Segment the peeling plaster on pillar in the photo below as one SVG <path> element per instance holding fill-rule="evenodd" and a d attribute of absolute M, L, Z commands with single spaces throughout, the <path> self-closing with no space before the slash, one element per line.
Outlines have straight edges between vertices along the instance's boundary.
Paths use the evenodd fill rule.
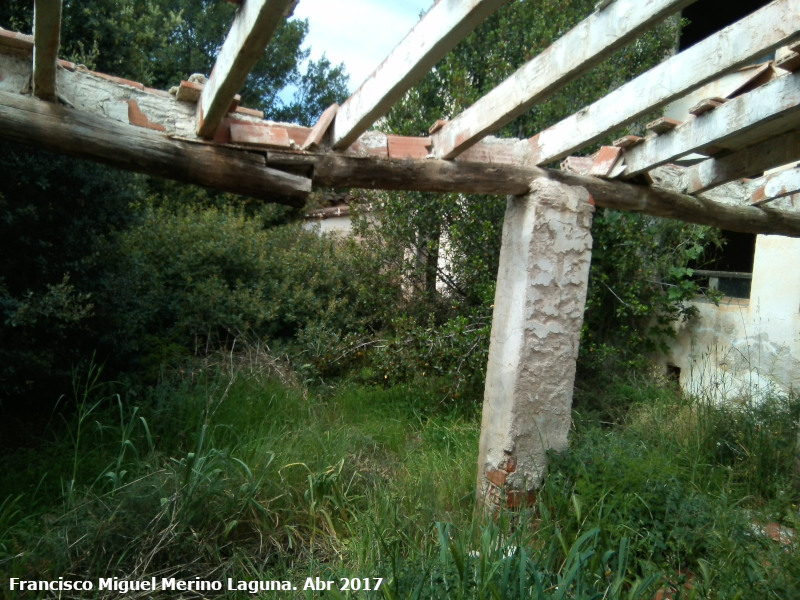
<path fill-rule="evenodd" d="M 545 179 L 536 179 L 527 196 L 509 198 L 504 223 L 487 372 L 479 456 L 478 495 L 490 506 L 498 507 L 504 494 L 507 506 L 514 507 L 531 500 L 534 491 L 541 486 L 547 466 L 547 449 L 564 450 L 567 446 L 577 354 L 585 305 L 592 244 L 591 227 L 594 205 L 586 189 L 569 186 Z"/>

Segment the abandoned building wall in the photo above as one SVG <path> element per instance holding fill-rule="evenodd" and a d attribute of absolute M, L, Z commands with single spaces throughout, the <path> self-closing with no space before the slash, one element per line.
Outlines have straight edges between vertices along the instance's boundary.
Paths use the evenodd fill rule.
<path fill-rule="evenodd" d="M 724 399 L 758 399 L 771 392 L 800 390 L 800 268 L 800 239 L 757 235 L 750 299 L 724 297 L 718 306 L 700 299 L 695 303 L 700 317 L 677 325 L 677 338 L 671 342 L 667 363 L 680 369 L 680 383 L 687 391 L 716 401 Z"/>

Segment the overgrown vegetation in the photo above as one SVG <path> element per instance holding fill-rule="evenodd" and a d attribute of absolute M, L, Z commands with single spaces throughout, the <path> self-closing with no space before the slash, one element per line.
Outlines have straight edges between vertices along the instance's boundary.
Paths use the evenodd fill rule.
<path fill-rule="evenodd" d="M 101 384 L 96 366 L 75 375 L 75 390 L 61 401 L 75 405 L 74 417 L 50 425 L 47 441 L 32 449 L 19 448 L 3 455 L 0 521 L 0 564 L 6 577 L 34 580 L 56 573 L 75 579 L 171 577 L 217 581 L 290 580 L 301 588 L 308 575 L 325 579 L 382 577 L 383 589 L 363 596 L 393 598 L 652 598 L 660 587 L 691 585 L 681 598 L 792 597 L 800 575 L 794 542 L 772 542 L 758 528 L 774 520 L 798 528 L 797 496 L 792 487 L 790 461 L 800 409 L 797 398 L 774 398 L 762 404 L 733 410 L 690 399 L 641 379 L 618 426 L 608 427 L 578 415 L 569 451 L 557 456 L 534 512 L 505 514 L 484 522 L 475 512 L 474 455 L 480 427 L 477 409 L 441 404 L 435 385 L 303 387 L 286 367 L 258 348 L 223 355 L 183 376 L 164 379 L 142 397 L 120 396 Z M 229 598 L 253 597 L 245 591 L 215 594 Z M 95 593 L 92 598 L 116 598 L 118 593 Z M 181 596 L 189 599 L 214 596 L 205 592 Z M 621 382 L 619 394 L 632 394 Z"/>
<path fill-rule="evenodd" d="M 8 579 L 197 578 L 215 581 L 292 580 L 302 597 L 305 578 L 384 578 L 381 590 L 350 596 L 417 598 L 649 599 L 670 586 L 680 598 L 792 597 L 800 589 L 796 542 L 773 542 L 759 532 L 770 521 L 797 529 L 799 492 L 791 472 L 800 408 L 797 397 L 774 397 L 756 406 L 744 398 L 735 409 L 679 395 L 668 383 L 644 378 L 648 356 L 670 333 L 673 320 L 691 316 L 692 266 L 719 238 L 709 229 L 604 210 L 595 215 L 593 260 L 570 449 L 552 459 L 552 469 L 534 510 L 484 519 L 475 509 L 475 462 L 504 200 L 484 197 L 375 194 L 361 198 L 356 241 L 332 239 L 304 230 L 291 210 L 18 149 L 4 148 L 0 166 L 0 277 L 0 595 L 9 594 Z M 168 0 L 127 0 L 118 3 L 64 1 L 65 57 L 161 88 L 209 68 L 233 7 L 222 2 L 178 3 Z M 595 7 L 595 0 L 508 3 L 410 92 L 385 121 L 393 132 L 417 134 L 468 105 Z M 305 23 L 285 25 L 243 92 L 244 102 L 273 116 L 307 123 L 344 93 L 345 73 L 323 60 L 298 72 Z M 675 22 L 631 45 L 551 101 L 506 127 L 504 135 L 529 136 L 660 60 L 673 47 Z M 0 25 L 30 29 L 30 3 L 11 1 L 0 7 Z M 299 90 L 287 105 L 276 94 L 289 81 Z M 251 599 L 247 590 L 215 595 Z"/>

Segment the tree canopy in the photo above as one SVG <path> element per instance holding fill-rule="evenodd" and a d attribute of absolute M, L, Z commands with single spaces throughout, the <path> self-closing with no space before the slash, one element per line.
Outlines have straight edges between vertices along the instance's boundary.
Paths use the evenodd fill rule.
<path fill-rule="evenodd" d="M 0 263 L 0 405 L 8 398 L 43 398 L 44 407 L 51 405 L 73 366 L 98 350 L 99 359 L 121 365 L 131 358 L 118 350 L 141 345 L 133 340 L 112 339 L 126 315 L 113 315 L 111 298 L 135 293 L 135 289 L 109 289 L 111 258 L 118 255 L 110 242 L 117 234 L 147 220 L 145 208 L 155 202 L 175 208 L 186 205 L 217 206 L 224 204 L 245 206 L 243 199 L 117 171 L 103 166 L 4 144 L 0 156 Z M 233 4 L 212 0 L 188 3 L 175 0 L 63 0 L 60 56 L 92 69 L 141 82 L 165 90 L 196 72 L 209 74 L 237 8 Z M 334 66 L 329 61 L 307 62 L 308 52 L 302 45 L 309 27 L 306 20 L 286 20 L 251 73 L 241 93 L 245 105 L 264 110 L 269 117 L 313 122 L 330 103 L 341 101 L 346 94 L 347 76 L 342 65 Z M 0 27 L 25 32 L 32 31 L 33 4 L 26 0 L 9 0 L 0 4 Z M 264 210 L 248 205 L 250 213 L 258 212 L 262 223 L 285 219 L 286 211 Z"/>

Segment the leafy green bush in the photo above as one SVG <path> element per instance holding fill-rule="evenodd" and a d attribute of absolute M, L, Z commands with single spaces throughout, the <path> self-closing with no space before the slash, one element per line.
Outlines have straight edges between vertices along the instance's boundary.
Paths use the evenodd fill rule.
<path fill-rule="evenodd" d="M 721 245 L 719 231 L 712 228 L 652 217 L 600 209 L 595 216 L 592 230 L 593 248 L 585 319 L 581 342 L 579 363 L 584 372 L 595 374 L 633 368 L 642 369 L 647 363 L 641 358 L 663 347 L 665 340 L 674 335 L 673 322 L 679 319 L 688 319 L 696 314 L 696 310 L 689 302 L 704 292 L 692 278 L 693 267 L 706 249 Z"/>
<path fill-rule="evenodd" d="M 105 281 L 105 319 L 115 324 L 109 339 L 117 355 L 130 361 L 136 354 L 144 367 L 157 370 L 166 359 L 205 354 L 219 346 L 228 347 L 238 338 L 249 338 L 313 353 L 323 331 L 334 339 L 372 325 L 381 306 L 371 304 L 365 291 L 356 254 L 349 252 L 343 243 L 324 238 L 293 225 L 263 229 L 260 222 L 236 210 L 209 207 L 167 209 L 150 206 L 143 209 L 140 224 L 119 232 L 108 248 L 113 255 Z"/>

